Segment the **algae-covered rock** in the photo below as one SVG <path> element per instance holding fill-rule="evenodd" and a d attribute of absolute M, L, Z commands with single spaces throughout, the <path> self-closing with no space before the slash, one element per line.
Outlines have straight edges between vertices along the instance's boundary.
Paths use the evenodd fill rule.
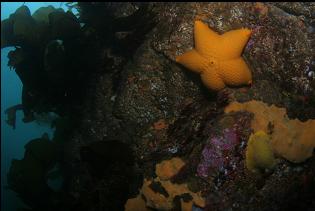
<path fill-rule="evenodd" d="M 51 35 L 53 39 L 68 39 L 77 36 L 80 31 L 80 24 L 76 16 L 70 11 L 64 12 L 65 11 L 61 11 L 57 10 L 59 11 L 54 11 L 49 14 L 49 23 L 51 26 Z"/>
<path fill-rule="evenodd" d="M 13 15 L 9 15 L 12 16 L 22 16 L 27 17 L 31 16 L 31 13 L 28 7 L 24 5 L 23 5 L 17 9 Z"/>
<path fill-rule="evenodd" d="M 40 110 L 55 110 L 62 117 L 68 117 L 71 121 L 58 124 L 54 140 L 59 144 L 63 144 L 61 165 L 66 172 L 64 191 L 72 196 L 59 203 L 66 208 L 57 210 L 122 210 L 127 198 L 135 199 L 132 208 L 137 202 L 142 210 L 147 205 L 156 209 L 194 209 L 198 206 L 208 210 L 287 210 L 292 207 L 298 210 L 312 209 L 314 205 L 314 159 L 311 155 L 313 149 L 311 135 L 312 125 L 307 122 L 315 118 L 314 93 L 314 17 L 311 13 L 314 3 L 296 3 L 291 7 L 289 3 L 228 3 L 224 2 L 158 3 L 127 3 L 79 2 L 78 7 L 80 15 L 79 19 L 69 12 L 58 11 L 48 12 L 41 18 L 38 12 L 33 21 L 37 24 L 35 43 L 28 42 L 20 37 L 29 33 L 24 26 L 31 22 L 15 26 L 20 38 L 14 36 L 14 16 L 2 22 L 2 46 L 13 46 L 20 43 L 26 54 L 12 53 L 11 59 L 23 84 L 23 106 L 29 113 Z M 200 79 L 175 62 L 175 57 L 193 47 L 193 24 L 197 18 L 220 34 L 243 27 L 251 29 L 252 35 L 244 51 L 243 57 L 253 73 L 253 87 L 225 89 L 215 95 L 204 88 Z M 264 125 L 262 130 L 271 137 L 271 143 L 277 139 L 276 154 L 293 161 L 304 160 L 303 164 L 293 164 L 282 158 L 276 168 L 258 176 L 246 171 L 244 148 L 251 132 L 250 119 L 265 114 L 268 118 L 259 118 Z M 253 109 L 254 115 L 247 111 L 224 114 L 223 109 L 228 101 L 250 101 L 254 99 L 274 104 L 279 108 L 286 108 L 288 116 L 284 116 L 283 110 L 262 110 L 258 104 Z M 167 172 L 165 181 L 154 176 L 156 162 L 179 156 L 184 158 L 186 163 L 175 176 L 173 170 L 180 170 L 166 165 L 160 170 Z M 310 125 L 308 129 L 299 121 L 293 124 L 291 119 L 296 117 Z M 295 141 L 294 136 L 308 141 Z M 139 190 L 147 201 L 138 196 Z M 30 16 L 21 10 L 21 15 Z M 33 153 L 30 146 L 28 156 Z M 34 154 L 42 156 L 35 149 Z M 146 179 L 142 187 L 143 175 Z M 289 152 L 290 156 L 281 151 Z M 197 193 L 202 190 L 203 195 Z"/>
<path fill-rule="evenodd" d="M 33 40 L 37 37 L 36 30 L 36 23 L 31 16 L 29 8 L 26 6 L 22 6 L 16 10 L 15 13 L 11 14 L 9 18 L 1 21 L 1 48 L 13 45 L 21 45 L 33 43 L 36 40 Z"/>
<path fill-rule="evenodd" d="M 29 194 L 33 196 L 39 195 L 45 193 L 47 187 L 45 176 L 45 170 L 43 166 L 40 161 L 32 157 L 28 157 L 27 159 L 17 160 L 13 159 L 8 175 L 8 184 L 11 189 L 22 195 Z"/>
<path fill-rule="evenodd" d="M 32 19 L 30 11 L 28 7 L 26 6 L 20 6 L 22 7 L 18 8 L 14 14 L 9 17 L 12 18 L 14 22 L 13 26 L 13 30 L 14 36 L 23 36 L 26 40 L 30 40 L 34 34 L 34 32 L 36 25 L 35 21 Z"/>
<path fill-rule="evenodd" d="M 34 34 L 33 35 L 35 28 L 35 24 L 32 19 L 27 18 L 23 19 L 25 18 L 16 20 L 13 26 L 13 32 L 15 36 L 19 36 L 24 38 L 27 39 L 31 39 Z"/>
<path fill-rule="evenodd" d="M 34 12 L 32 16 L 36 22 L 40 23 L 41 22 L 47 24 L 49 23 L 49 14 L 55 11 L 61 11 L 62 13 L 63 9 L 61 8 L 55 9 L 54 7 L 50 5 L 51 6 L 43 7 L 42 7 L 38 9 Z"/>
<path fill-rule="evenodd" d="M 153 48 L 174 62 L 176 56 L 186 51 L 191 49 L 194 44 L 193 26 L 195 20 L 201 20 L 209 25 L 209 27 L 220 34 L 235 29 L 245 27 L 252 30 L 252 35 L 244 51 L 243 56 L 250 67 L 253 77 L 252 87 L 256 91 L 252 95 L 248 89 L 233 89 L 233 93 L 241 94 L 245 92 L 252 98 L 258 99 L 266 93 L 279 93 L 277 98 L 268 97 L 267 102 L 273 103 L 277 102 L 277 105 L 286 106 L 291 116 L 304 120 L 310 117 L 315 118 L 315 110 L 311 103 L 303 101 L 296 103 L 285 103 L 283 98 L 287 98 L 304 97 L 311 99 L 315 96 L 315 85 L 313 77 L 314 49 L 314 18 L 310 14 L 315 4 L 302 3 L 290 10 L 283 10 L 278 7 L 279 4 L 267 3 L 247 3 L 243 4 L 235 3 L 187 3 L 183 4 L 168 4 L 161 6 L 165 10 L 158 18 L 162 20 L 159 25 L 155 30 L 153 44 Z M 301 17 L 294 12 L 296 9 L 300 11 L 309 11 L 307 16 Z M 272 86 L 263 86 L 265 89 L 255 89 L 261 87 L 265 80 L 272 82 Z M 304 109 L 301 108 L 301 103 L 304 103 Z M 182 71 L 187 71 L 184 67 Z M 290 7 L 286 4 L 286 8 Z"/>
<path fill-rule="evenodd" d="M 64 12 L 64 9 L 56 9 L 51 6 L 46 7 L 42 7 L 35 11 L 33 15 L 31 16 L 29 8 L 26 6 L 22 6 L 16 10 L 15 13 L 11 14 L 9 18 L 1 21 L 1 48 L 9 46 L 17 45 L 38 46 L 43 42 L 47 42 L 47 38 L 50 39 L 63 39 L 72 38 L 78 34 L 80 30 L 80 24 L 76 16 L 70 11 Z"/>
<path fill-rule="evenodd" d="M 55 143 L 48 139 L 47 134 L 41 138 L 32 140 L 25 145 L 25 158 L 32 157 L 42 163 L 44 169 L 49 169 L 55 165 L 57 157 L 57 148 Z"/>
<path fill-rule="evenodd" d="M 67 64 L 65 53 L 65 49 L 62 40 L 52 40 L 46 45 L 44 57 L 44 68 L 50 78 L 55 81 L 62 80 L 63 76 L 65 70 L 66 72 L 66 62 Z"/>
<path fill-rule="evenodd" d="M 13 127 L 14 130 L 16 126 L 16 114 L 17 110 L 20 110 L 24 107 L 20 104 L 16 104 L 18 105 L 12 106 L 10 107 L 5 110 L 5 114 L 7 115 L 6 120 L 5 120 L 7 124 Z"/>
<path fill-rule="evenodd" d="M 8 181 L 8 186 L 11 190 L 15 191 L 25 204 L 37 210 L 59 210 L 59 205 L 57 201 L 61 198 L 57 195 L 53 195 L 56 193 L 48 184 L 48 179 L 51 179 L 51 174 L 50 170 L 54 167 L 57 161 L 57 155 L 58 157 L 57 149 L 55 143 L 49 140 L 48 134 L 44 134 L 41 138 L 32 140 L 25 145 L 25 153 L 23 159 L 19 160 L 13 159 L 11 165 L 10 169 L 7 175 Z M 57 171 L 61 169 L 57 167 L 58 169 L 54 171 Z"/>
<path fill-rule="evenodd" d="M 11 40 L 10 36 L 13 32 L 12 33 L 13 29 L 12 24 L 10 20 L 8 19 L 4 19 L 6 20 L 1 21 L 1 48 L 3 48 L 9 46 L 12 41 Z"/>

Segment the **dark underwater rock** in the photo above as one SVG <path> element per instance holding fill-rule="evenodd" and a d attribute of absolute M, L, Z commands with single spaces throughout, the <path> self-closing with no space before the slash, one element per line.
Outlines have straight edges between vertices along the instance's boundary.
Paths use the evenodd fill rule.
<path fill-rule="evenodd" d="M 124 202 L 128 199 L 130 188 L 135 181 L 132 181 L 134 172 L 134 159 L 132 151 L 127 144 L 120 143 L 116 140 L 109 141 L 103 140 L 105 141 L 94 142 L 87 146 L 82 147 L 80 150 L 80 155 L 83 162 L 87 164 L 88 169 L 92 179 L 90 182 L 96 187 L 94 190 L 96 195 L 103 202 L 99 204 L 101 210 L 112 209 L 123 209 Z M 91 205 L 89 205 L 89 209 L 91 209 Z"/>
<path fill-rule="evenodd" d="M 69 195 L 69 201 L 62 201 L 75 210 L 112 210 L 123 209 L 123 200 L 136 195 L 143 177 L 154 177 L 155 163 L 173 156 L 180 156 L 188 160 L 182 170 L 172 178 L 172 182 L 185 183 L 196 192 L 201 190 L 208 202 L 205 210 L 283 210 L 291 207 L 313 209 L 315 204 L 312 198 L 314 186 L 313 158 L 297 166 L 282 160 L 275 170 L 261 175 L 253 175 L 246 171 L 244 164 L 244 148 L 251 130 L 248 123 L 252 115 L 244 111 L 230 116 L 222 113 L 224 106 L 231 101 L 243 102 L 255 99 L 287 108 L 289 117 L 303 120 L 315 118 L 314 39 L 314 3 L 189 3 L 96 3 L 78 2 L 80 14 L 78 21 L 72 14 L 59 11 L 51 12 L 49 16 L 51 37 L 44 33 L 37 57 L 22 54 L 17 50 L 11 54 L 11 65 L 17 67 L 32 58 L 40 63 L 34 66 L 25 66 L 45 75 L 38 77 L 35 84 L 30 72 L 16 71 L 23 79 L 26 106 L 32 110 L 57 109 L 61 116 L 72 119 L 57 127 L 56 141 L 65 141 L 61 163 L 66 176 L 65 190 Z M 190 72 L 175 62 L 174 57 L 193 47 L 193 25 L 195 19 L 200 19 L 219 33 L 243 27 L 251 28 L 253 32 L 243 55 L 253 74 L 253 86 L 244 88 L 228 88 L 218 93 L 212 93 L 204 87 L 198 75 Z M 5 43 L 10 42 L 11 25 L 10 19 L 3 22 Z M 198 176 L 198 166 L 207 167 L 202 177 Z M 216 137 L 230 146 L 222 148 L 221 143 L 212 140 Z M 228 139 L 224 134 L 227 128 L 234 128 Z M 47 53 L 56 57 L 44 58 L 45 48 Z M 57 39 L 65 39 L 61 48 Z M 39 92 L 49 86 L 49 92 Z M 84 23 L 84 27 L 79 27 L 79 22 Z M 209 162 L 209 157 L 218 162 Z"/>
<path fill-rule="evenodd" d="M 56 164 L 57 160 L 57 147 L 55 143 L 51 141 L 48 137 L 43 136 L 42 138 L 38 139 L 34 139 L 28 142 L 25 146 L 25 156 L 23 156 L 27 159 L 30 156 L 40 161 L 45 168 L 50 169 Z"/>
<path fill-rule="evenodd" d="M 56 165 L 57 161 L 58 153 L 57 149 L 56 144 L 49 139 L 47 134 L 44 134 L 42 138 L 32 140 L 25 145 L 25 153 L 23 159 L 19 160 L 13 159 L 11 165 L 10 169 L 7 175 L 8 181 L 8 187 L 12 190 L 16 192 L 23 202 L 34 210 L 54 210 L 59 209 L 60 205 L 59 200 L 62 193 L 56 193 L 48 184 L 49 171 Z"/>
<path fill-rule="evenodd" d="M 123 142 L 131 145 L 134 150 L 136 158 L 145 175 L 150 176 L 154 175 L 154 164 L 171 156 L 180 155 L 191 161 L 173 181 L 187 182 L 197 191 L 201 189 L 209 190 L 205 196 L 209 196 L 210 202 L 213 194 L 225 194 L 224 188 L 211 194 L 214 184 L 225 184 L 237 185 L 232 178 L 242 178 L 247 184 L 243 191 L 247 191 L 242 197 L 247 200 L 256 190 L 255 185 L 250 176 L 244 176 L 245 167 L 235 168 L 229 178 L 219 173 L 212 184 L 204 183 L 194 176 L 199 162 L 202 146 L 205 142 L 205 134 L 198 132 L 200 128 L 204 128 L 207 121 L 215 123 L 220 115 L 220 106 L 213 103 L 220 99 L 224 101 L 232 100 L 245 101 L 256 99 L 287 107 L 290 116 L 302 119 L 314 118 L 314 101 L 303 101 L 302 107 L 300 98 L 310 99 L 314 94 L 314 79 L 308 77 L 305 71 L 313 59 L 312 34 L 307 30 L 312 18 L 307 16 L 304 22 L 293 14 L 288 14 L 272 3 L 264 4 L 247 3 L 243 4 L 235 3 L 169 3 L 157 4 L 151 3 L 151 7 L 157 23 L 143 39 L 131 58 L 125 56 L 123 47 L 120 51 L 114 51 L 110 46 L 106 45 L 106 58 L 112 61 L 110 69 L 106 63 L 98 67 L 110 70 L 97 78 L 94 90 L 88 101 L 82 123 L 82 128 L 89 128 L 76 137 L 79 145 L 100 140 L 104 137 L 116 138 Z M 247 27 L 253 29 L 253 34 L 245 50 L 243 55 L 250 66 L 254 76 L 254 85 L 250 88 L 228 89 L 217 96 L 204 88 L 198 76 L 187 71 L 175 63 L 174 57 L 193 46 L 193 21 L 197 18 L 202 19 L 214 29 L 220 33 L 242 27 Z M 224 207 L 226 209 L 246 210 L 248 207 L 245 202 L 234 206 L 233 201 L 237 202 L 239 195 L 226 195 L 227 199 L 232 201 Z M 274 206 L 285 207 L 280 199 L 269 204 L 266 200 L 260 210 Z M 257 194 L 258 200 L 250 204 L 251 208 L 259 209 L 259 201 L 265 196 Z M 90 24 L 98 29 L 103 22 L 97 22 L 96 15 Z M 209 203 L 209 207 L 219 211 L 222 204 Z M 87 12 L 93 10 L 85 5 L 82 9 L 86 15 L 94 16 Z M 273 192 L 272 186 L 266 186 L 269 191 Z M 289 194 L 292 190 L 287 189 L 284 194 Z M 214 123 L 213 130 L 217 129 L 218 125 Z M 260 180 L 268 180 L 268 176 Z M 236 193 L 240 190 L 232 190 Z"/>

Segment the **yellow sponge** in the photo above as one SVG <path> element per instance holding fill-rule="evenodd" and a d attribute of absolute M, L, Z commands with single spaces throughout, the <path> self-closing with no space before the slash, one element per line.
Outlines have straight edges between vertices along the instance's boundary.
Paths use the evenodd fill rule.
<path fill-rule="evenodd" d="M 266 133 L 262 131 L 259 131 L 254 134 L 251 135 L 248 142 L 246 150 L 246 166 L 250 171 L 255 172 L 262 170 L 268 169 L 272 169 L 275 166 L 276 162 L 270 144 L 270 137 Z"/>

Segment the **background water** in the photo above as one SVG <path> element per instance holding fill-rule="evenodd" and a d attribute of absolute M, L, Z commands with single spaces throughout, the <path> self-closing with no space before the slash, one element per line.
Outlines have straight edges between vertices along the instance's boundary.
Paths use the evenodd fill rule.
<path fill-rule="evenodd" d="M 21 103 L 22 88 L 22 84 L 14 70 L 10 70 L 7 65 L 8 62 L 7 53 L 14 48 L 9 47 L 1 49 L 1 211 L 15 211 L 24 204 L 19 199 L 14 192 L 6 188 L 7 184 L 7 173 L 10 167 L 12 159 L 22 159 L 24 155 L 24 145 L 32 139 L 41 137 L 43 133 L 48 133 L 49 137 L 52 138 L 53 130 L 47 125 L 40 125 L 35 122 L 25 123 L 22 121 L 23 115 L 22 111 L 17 111 L 16 126 L 15 130 L 5 122 L 6 117 L 5 114 L 5 110 L 10 107 Z M 11 13 L 14 13 L 17 8 L 23 5 L 23 2 L 1 2 L 1 20 L 8 18 Z M 32 14 L 40 7 L 52 5 L 56 8 L 62 7 L 64 10 L 68 10 L 64 3 L 56 2 L 25 2 L 24 5 L 28 6 Z"/>

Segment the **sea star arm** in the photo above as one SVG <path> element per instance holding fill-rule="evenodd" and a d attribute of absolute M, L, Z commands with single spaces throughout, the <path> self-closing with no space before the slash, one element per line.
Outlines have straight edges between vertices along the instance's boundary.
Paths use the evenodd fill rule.
<path fill-rule="evenodd" d="M 217 46 L 219 38 L 220 40 L 220 35 L 218 34 L 214 31 L 210 29 L 207 25 L 200 21 L 195 21 L 194 31 L 195 47 L 198 53 L 202 55 L 207 58 L 215 56 L 216 54 Z"/>
<path fill-rule="evenodd" d="M 239 30 L 234 30 L 224 33 L 220 38 L 221 44 L 221 48 L 218 49 L 218 56 L 224 60 L 235 59 L 241 56 L 243 50 L 246 45 L 251 34 L 251 30 L 247 29 L 237 29 Z"/>
<path fill-rule="evenodd" d="M 238 59 L 231 60 L 220 62 L 219 73 L 221 77 L 226 85 L 238 86 L 243 85 L 250 85 L 252 82 L 252 76 L 250 71 L 247 65 L 243 59 L 244 58 L 239 57 Z"/>
<path fill-rule="evenodd" d="M 207 61 L 196 52 L 196 50 L 191 50 L 181 55 L 176 57 L 176 62 L 180 63 L 181 64 L 190 70 L 197 73 L 201 73 L 206 67 L 206 65 Z"/>
<path fill-rule="evenodd" d="M 224 88 L 225 86 L 224 82 L 223 81 L 220 77 L 218 73 L 214 70 L 208 70 L 201 73 L 201 79 L 204 85 L 208 88 L 215 91 L 218 91 Z"/>

